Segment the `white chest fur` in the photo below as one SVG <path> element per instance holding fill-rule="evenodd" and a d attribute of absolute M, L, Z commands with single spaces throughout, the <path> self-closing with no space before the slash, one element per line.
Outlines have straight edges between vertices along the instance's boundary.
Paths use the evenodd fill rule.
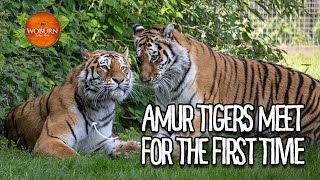
<path fill-rule="evenodd" d="M 87 108 L 87 112 L 81 112 L 76 108 L 73 109 L 74 113 L 77 114 L 79 120 L 75 128 L 74 133 L 77 138 L 77 142 L 72 143 L 68 145 L 77 151 L 82 151 L 86 153 L 90 153 L 98 149 L 104 148 L 107 152 L 114 148 L 114 140 L 105 138 L 106 137 L 111 138 L 112 134 L 113 120 L 115 116 L 115 102 L 109 102 L 105 108 L 101 108 L 97 110 L 92 110 Z M 96 123 L 95 128 L 93 125 L 94 121 Z"/>

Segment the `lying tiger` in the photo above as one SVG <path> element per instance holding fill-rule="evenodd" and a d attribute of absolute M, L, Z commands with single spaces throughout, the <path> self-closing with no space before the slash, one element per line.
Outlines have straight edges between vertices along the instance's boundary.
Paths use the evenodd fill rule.
<path fill-rule="evenodd" d="M 98 50 L 91 52 L 87 50 L 83 49 L 82 54 L 86 61 L 77 66 L 74 71 L 70 73 L 62 84 L 56 87 L 50 92 L 39 97 L 35 98 L 20 105 L 14 109 L 7 115 L 4 126 L 4 131 L 5 137 L 16 142 L 19 147 L 23 146 L 32 149 L 32 153 L 61 158 L 71 157 L 77 155 L 77 151 L 82 151 L 87 153 L 96 152 L 103 152 L 109 155 L 117 155 L 121 153 L 126 153 L 132 150 L 137 150 L 141 147 L 138 143 L 133 141 L 127 142 L 116 140 L 112 138 L 112 124 L 116 113 L 115 108 L 116 103 L 126 99 L 132 88 L 133 76 L 129 66 L 128 55 L 128 49 L 121 54 L 111 51 Z M 93 123 L 96 124 L 94 128 Z"/>
<path fill-rule="evenodd" d="M 283 66 L 258 60 L 250 60 L 237 58 L 221 53 L 213 51 L 210 47 L 186 36 L 174 29 L 172 23 L 164 27 L 153 27 L 146 29 L 140 25 L 133 26 L 134 38 L 136 50 L 136 56 L 140 71 L 140 81 L 149 83 L 154 88 L 156 97 L 156 105 L 160 106 L 161 111 L 165 112 L 168 104 L 192 104 L 195 108 L 197 103 L 210 104 L 239 104 L 241 105 L 250 104 L 254 105 L 256 111 L 260 105 L 269 110 L 272 104 L 303 104 L 304 108 L 301 113 L 301 131 L 296 133 L 286 132 L 280 133 L 272 132 L 267 128 L 260 134 L 254 134 L 252 135 L 270 136 L 280 136 L 286 138 L 295 136 L 304 137 L 306 142 L 318 142 L 320 138 L 320 82 L 306 74 Z M 201 136 L 200 127 L 200 117 L 198 116 L 192 121 L 196 132 L 179 133 L 169 132 L 162 128 L 155 136 L 160 137 L 171 137 L 174 141 L 176 136 L 185 136 L 194 137 Z M 180 152 L 179 148 L 176 143 L 174 150 L 174 155 Z M 295 125 L 295 120 L 289 125 L 291 126 Z M 257 113 L 253 111 L 253 116 Z"/>

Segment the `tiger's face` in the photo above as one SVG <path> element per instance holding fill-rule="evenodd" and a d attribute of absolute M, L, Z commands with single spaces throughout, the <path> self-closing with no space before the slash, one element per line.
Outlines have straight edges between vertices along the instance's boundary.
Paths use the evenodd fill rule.
<path fill-rule="evenodd" d="M 102 101 L 106 99 L 111 99 L 117 101 L 121 101 L 125 99 L 131 91 L 132 87 L 133 79 L 131 70 L 129 65 L 128 56 L 128 50 L 122 53 L 118 53 L 111 51 L 98 50 L 91 52 L 83 48 L 82 55 L 87 61 L 85 65 L 85 69 L 81 73 L 80 77 L 81 85 L 84 91 L 84 95 L 88 98 L 95 101 Z"/>
<path fill-rule="evenodd" d="M 177 56 L 179 56 L 174 52 L 179 52 L 180 45 L 177 43 L 173 37 L 174 25 L 170 24 L 165 27 L 154 27 L 147 29 L 140 25 L 133 26 L 134 38 L 135 45 L 136 49 L 136 59 L 139 66 L 140 74 L 139 78 L 143 82 L 147 82 L 156 87 L 165 84 L 170 84 L 172 80 L 172 74 L 170 74 L 170 68 L 174 63 Z"/>

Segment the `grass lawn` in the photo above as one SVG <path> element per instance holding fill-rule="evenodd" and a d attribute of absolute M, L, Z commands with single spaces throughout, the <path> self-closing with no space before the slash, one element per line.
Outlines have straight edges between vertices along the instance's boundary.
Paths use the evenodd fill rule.
<path fill-rule="evenodd" d="M 128 160 L 123 157 L 113 159 L 106 157 L 101 154 L 85 155 L 78 157 L 65 160 L 62 160 L 37 156 L 33 156 L 29 153 L 25 151 L 21 151 L 14 147 L 8 148 L 5 142 L 0 139 L 0 179 L 93 179 L 215 179 L 240 179 L 319 179 L 320 175 L 320 169 L 319 165 L 320 159 L 320 145 L 308 146 L 302 157 L 306 164 L 302 166 L 293 166 L 289 165 L 283 166 L 279 165 L 275 166 L 265 166 L 261 165 L 262 153 L 261 145 L 255 148 L 255 165 L 251 166 L 238 167 L 234 166 L 211 165 L 205 166 L 180 166 L 177 161 L 174 166 L 156 167 L 149 165 L 144 166 L 140 165 L 140 153 L 133 154 L 132 158 Z M 299 55 L 297 56 L 287 57 L 287 65 L 299 70 L 303 71 L 319 79 L 320 79 L 319 63 L 320 55 L 316 57 L 306 57 Z"/>

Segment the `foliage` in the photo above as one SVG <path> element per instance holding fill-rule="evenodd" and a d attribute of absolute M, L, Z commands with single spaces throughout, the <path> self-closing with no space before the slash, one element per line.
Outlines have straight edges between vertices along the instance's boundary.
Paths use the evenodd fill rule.
<path fill-rule="evenodd" d="M 162 1 L 152 0 L 70 0 L 66 1 L 58 0 L 22 0 L 18 1 L 2 0 L 0 4 L 0 40 L 0 121 L 4 119 L 5 114 L 13 107 L 26 100 L 47 92 L 62 81 L 73 68 L 83 60 L 80 54 L 80 47 L 84 47 L 90 50 L 101 49 L 120 51 L 126 46 L 130 48 L 131 54 L 131 63 L 137 77 L 137 70 L 134 59 L 131 26 L 138 23 L 148 27 L 159 24 L 175 23 L 176 27 L 184 33 L 209 45 L 218 50 L 238 56 L 249 58 L 256 58 L 277 61 L 283 58 L 281 50 L 265 42 L 262 38 L 255 38 L 251 36 L 253 29 L 246 11 L 252 11 L 259 17 L 258 12 L 250 8 L 246 0 L 223 0 L 213 1 L 181 0 L 166 0 Z M 24 25 L 29 16 L 38 11 L 45 11 L 50 12 L 58 18 L 62 27 L 62 33 L 58 42 L 50 48 L 39 48 L 31 46 L 24 35 Z M 152 90 L 141 86 L 135 88 L 133 96 L 117 107 L 116 130 L 121 133 L 125 127 L 131 126 L 138 127 L 147 103 L 153 102 Z M 290 14 L 301 9 L 300 1 L 275 0 L 271 2 L 271 6 L 276 8 L 281 13 Z M 256 0 L 263 8 L 268 8 L 265 2 L 261 0 Z"/>
<path fill-rule="evenodd" d="M 313 26 L 312 31 L 313 32 L 315 39 L 315 43 L 319 45 L 320 43 L 320 21 L 319 21 Z"/>

